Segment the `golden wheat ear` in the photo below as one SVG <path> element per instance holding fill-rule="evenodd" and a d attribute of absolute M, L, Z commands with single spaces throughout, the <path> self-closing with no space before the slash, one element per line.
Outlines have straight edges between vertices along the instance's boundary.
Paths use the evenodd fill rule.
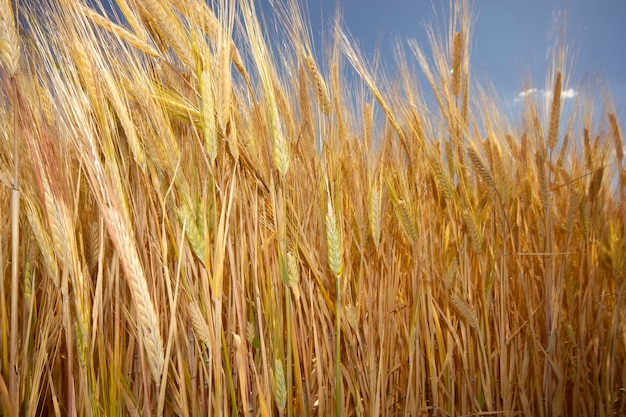
<path fill-rule="evenodd" d="M 15 19 L 13 11 L 13 6 L 11 0 L 2 0 L 0 3 L 0 56 L 7 71 L 10 75 L 14 75 L 17 73 L 20 56 L 20 43 Z"/>
<path fill-rule="evenodd" d="M 19 295 L 18 288 L 20 233 L 19 219 L 20 215 L 20 198 L 19 153 L 20 149 L 18 127 L 18 120 L 19 92 L 17 79 L 20 56 L 20 43 L 17 25 L 13 12 L 13 6 L 10 0 L 1 0 L 0 5 L 0 55 L 3 65 L 9 76 L 11 93 L 10 100 L 13 116 L 13 179 L 11 201 L 12 243 L 11 266 L 11 314 L 9 352 L 9 360 L 11 368 L 17 369 L 18 363 L 18 311 Z M 19 384 L 17 372 L 10 372 L 9 385 L 9 393 L 15 410 L 19 408 Z"/>

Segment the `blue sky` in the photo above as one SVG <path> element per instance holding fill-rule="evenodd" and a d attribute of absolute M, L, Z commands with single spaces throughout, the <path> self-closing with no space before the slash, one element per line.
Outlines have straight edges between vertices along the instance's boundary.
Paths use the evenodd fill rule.
<path fill-rule="evenodd" d="M 472 0 L 476 23 L 473 31 L 471 73 L 480 80 L 491 80 L 502 102 L 513 103 L 522 91 L 522 77 L 530 74 L 539 95 L 545 87 L 546 75 L 551 62 L 546 56 L 556 16 L 567 17 L 567 38 L 575 64 L 570 73 L 570 93 L 577 92 L 584 78 L 601 76 L 606 79 L 616 105 L 620 119 L 625 120 L 626 113 L 626 0 Z M 306 4 L 317 48 L 321 47 L 321 33 L 331 27 L 337 4 L 342 11 L 344 27 L 348 30 L 366 55 L 371 57 L 376 49 L 389 50 L 395 39 L 415 39 L 429 52 L 424 24 L 435 20 L 443 29 L 443 19 L 449 16 L 449 0 L 338 0 L 309 0 Z M 267 13 L 269 0 L 258 0 Z"/>
<path fill-rule="evenodd" d="M 514 106 L 522 91 L 522 77 L 530 74 L 538 95 L 551 86 L 545 86 L 550 60 L 546 57 L 555 16 L 566 16 L 568 41 L 575 64 L 570 70 L 570 84 L 564 87 L 571 93 L 578 92 L 585 78 L 601 77 L 606 80 L 622 124 L 626 120 L 626 0 L 470 0 L 476 21 L 473 31 L 470 75 L 481 81 L 490 80 L 503 104 Z M 395 40 L 416 39 L 429 57 L 425 26 L 429 22 L 436 22 L 445 30 L 444 21 L 449 15 L 450 0 L 298 0 L 305 7 L 304 13 L 310 20 L 317 52 L 322 49 L 322 32 L 330 33 L 337 6 L 342 10 L 343 26 L 353 37 L 366 57 L 372 57 L 377 47 L 382 51 L 391 50 Z M 271 13 L 270 0 L 254 0 L 267 17 Z M 392 62 L 392 56 L 383 56 L 386 62 Z M 101 0 L 106 4 L 115 0 Z M 410 50 L 406 48 L 407 55 L 411 57 Z"/>

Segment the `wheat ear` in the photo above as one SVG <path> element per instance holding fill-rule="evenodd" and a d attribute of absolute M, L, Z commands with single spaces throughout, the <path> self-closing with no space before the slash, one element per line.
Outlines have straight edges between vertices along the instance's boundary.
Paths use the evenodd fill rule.
<path fill-rule="evenodd" d="M 452 71 L 452 91 L 453 95 L 458 97 L 460 93 L 461 87 L 461 72 L 462 50 L 463 37 L 461 32 L 459 31 L 454 34 L 453 41 L 453 48 Z"/>
<path fill-rule="evenodd" d="M 334 275 L 338 280 L 341 276 L 342 269 L 341 256 L 341 252 L 339 232 L 337 226 L 336 218 L 330 200 L 328 202 L 328 210 L 326 216 L 326 235 L 328 250 L 328 260 L 330 268 Z"/>
<path fill-rule="evenodd" d="M 0 3 L 0 55 L 9 74 L 13 75 L 17 73 L 18 64 L 20 55 L 20 47 L 18 34 L 13 13 L 13 8 L 10 0 L 2 0 Z"/>
<path fill-rule="evenodd" d="M 149 292 L 144 272 L 130 230 L 122 219 L 124 218 L 119 211 L 106 206 L 106 216 L 110 229 L 110 234 L 120 255 L 123 267 L 126 273 L 138 316 L 138 321 L 141 331 L 141 336 L 148 360 L 150 371 L 154 381 L 159 385 L 164 364 L 164 348 L 158 323 L 157 314 Z"/>
<path fill-rule="evenodd" d="M 274 365 L 274 372 L 272 384 L 272 389 L 277 406 L 279 410 L 280 416 L 284 415 L 286 406 L 287 396 L 287 392 L 285 380 L 285 374 L 282 362 L 280 359 L 276 359 Z"/>
<path fill-rule="evenodd" d="M 381 187 L 381 181 L 380 176 L 371 187 L 370 196 L 369 215 L 370 227 L 370 231 L 376 247 L 378 248 L 380 240 L 381 232 L 381 214 L 382 210 L 381 205 L 382 196 Z"/>
<path fill-rule="evenodd" d="M 623 159 L 623 141 L 619 124 L 616 117 L 614 113 L 610 112 L 608 115 L 609 122 L 611 134 L 614 144 L 616 156 L 617 161 L 621 164 Z"/>
<path fill-rule="evenodd" d="M 552 104 L 551 111 L 550 124 L 548 134 L 548 147 L 553 150 L 556 145 L 558 138 L 559 124 L 560 118 L 561 96 L 562 75 L 560 71 L 557 73 L 552 99 Z"/>
<path fill-rule="evenodd" d="M 212 88 L 212 82 L 209 70 L 204 68 L 202 71 L 200 83 L 201 103 L 201 110 L 202 126 L 204 134 L 205 145 L 211 164 L 213 164 L 217 154 L 217 129 L 215 117 L 215 105 Z"/>
<path fill-rule="evenodd" d="M 287 260 L 288 282 L 289 286 L 296 300 L 298 300 L 301 296 L 299 284 L 300 278 L 300 273 L 299 269 L 298 260 L 292 251 L 288 251 L 287 256 Z"/>
<path fill-rule="evenodd" d="M 305 57 L 307 67 L 315 88 L 317 100 L 321 110 L 325 115 L 329 115 L 331 111 L 331 103 L 327 87 L 325 82 L 321 74 L 313 57 L 308 54 Z"/>
<path fill-rule="evenodd" d="M 10 0 L 3 0 L 0 4 L 0 54 L 10 76 L 11 92 L 11 100 L 13 115 L 13 129 L 14 147 L 13 151 L 14 179 L 11 200 L 12 223 L 11 288 L 11 313 L 9 359 L 11 368 L 17 367 L 18 339 L 18 276 L 19 252 L 19 209 L 20 197 L 19 174 L 18 129 L 18 115 L 17 111 L 18 99 L 18 90 L 17 75 L 20 50 L 18 34 L 13 14 L 13 10 Z M 16 372 L 10 372 L 10 379 L 9 384 L 10 396 L 14 402 L 15 409 L 19 408 L 19 395 L 18 376 Z"/>

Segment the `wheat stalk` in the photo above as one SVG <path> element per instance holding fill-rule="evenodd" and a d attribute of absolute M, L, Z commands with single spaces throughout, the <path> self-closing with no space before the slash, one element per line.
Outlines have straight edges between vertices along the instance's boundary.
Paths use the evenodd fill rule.
<path fill-rule="evenodd" d="M 3 0 L 0 4 L 0 54 L 10 78 L 11 94 L 10 99 L 13 115 L 13 161 L 14 169 L 11 202 L 12 239 L 11 270 L 11 320 L 10 327 L 9 366 L 13 368 L 17 367 L 18 343 L 18 274 L 19 252 L 19 208 L 20 200 L 19 167 L 18 124 L 18 89 L 17 76 L 20 54 L 20 47 L 18 33 L 10 0 Z M 19 409 L 19 397 L 18 374 L 10 371 L 9 388 L 10 397 L 13 401 L 13 409 Z"/>
<path fill-rule="evenodd" d="M 2 51 L 0 60 L 0 138 L 0 212 L 8 214 L 10 188 L 20 182 L 25 214 L 15 210 L 16 257 L 8 259 L 9 218 L 0 214 L 0 368 L 0 413 L 87 415 L 115 414 L 212 415 L 412 415 L 427 409 L 434 414 L 472 415 L 517 410 L 526 415 L 540 415 L 546 401 L 576 417 L 582 403 L 603 414 L 626 414 L 619 363 L 624 362 L 623 240 L 623 139 L 615 132 L 619 115 L 598 116 L 591 100 L 580 100 L 563 139 L 550 126 L 555 110 L 539 123 L 540 101 L 524 99 L 520 124 L 514 127 L 486 93 L 469 102 L 469 21 L 454 12 L 446 36 L 430 32 L 436 69 L 428 77 L 438 101 L 426 102 L 409 65 L 400 61 L 398 81 L 383 78 L 383 54 L 368 67 L 359 55 L 355 60 L 368 81 L 353 87 L 342 71 L 340 34 L 313 69 L 305 18 L 293 24 L 276 20 L 277 33 L 287 33 L 286 48 L 268 48 L 250 0 L 201 2 L 194 0 L 117 0 L 121 18 L 111 17 L 79 0 L 64 0 L 20 8 L 18 36 L 23 36 L 15 93 Z M 151 1 L 180 29 L 159 27 L 144 5 Z M 136 159 L 127 126 L 132 127 L 146 158 L 144 171 Z M 47 126 L 61 164 L 40 147 Z M 385 100 L 381 120 L 366 96 L 374 90 Z M 19 142 L 12 153 L 11 117 L 19 113 Z M 331 116 L 325 118 L 319 89 L 326 82 Z M 234 33 L 252 73 L 246 78 L 243 62 L 233 44 Z M 188 303 L 177 316 L 178 281 Z M 13 266 L 19 279 L 14 287 L 7 275 Z M 22 162 L 12 184 L 11 174 L 18 156 Z M 5 291 L 17 291 L 15 310 Z M 177 50 L 188 48 L 192 66 Z M 314 72 L 330 69 L 316 84 Z M 406 132 L 406 150 L 395 129 Z M 297 6 L 297 0 L 287 0 L 286 12 Z M 394 213 L 384 214 L 387 196 Z M 559 379 L 552 391 L 547 380 Z"/>

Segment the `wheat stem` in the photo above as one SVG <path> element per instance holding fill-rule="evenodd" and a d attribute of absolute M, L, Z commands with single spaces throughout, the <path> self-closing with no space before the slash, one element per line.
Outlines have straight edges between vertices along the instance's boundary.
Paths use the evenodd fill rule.
<path fill-rule="evenodd" d="M 19 245 L 19 210 L 20 200 L 19 169 L 19 152 L 17 100 L 18 100 L 17 84 L 16 77 L 12 75 L 11 82 L 13 113 L 13 130 L 14 144 L 13 148 L 14 164 L 14 178 L 11 196 L 12 248 L 12 254 L 11 261 L 12 269 L 11 292 L 11 323 L 10 346 L 10 394 L 14 402 L 13 406 L 15 410 L 19 408 L 17 348 L 18 350 L 18 291 L 19 287 L 18 283 Z"/>

